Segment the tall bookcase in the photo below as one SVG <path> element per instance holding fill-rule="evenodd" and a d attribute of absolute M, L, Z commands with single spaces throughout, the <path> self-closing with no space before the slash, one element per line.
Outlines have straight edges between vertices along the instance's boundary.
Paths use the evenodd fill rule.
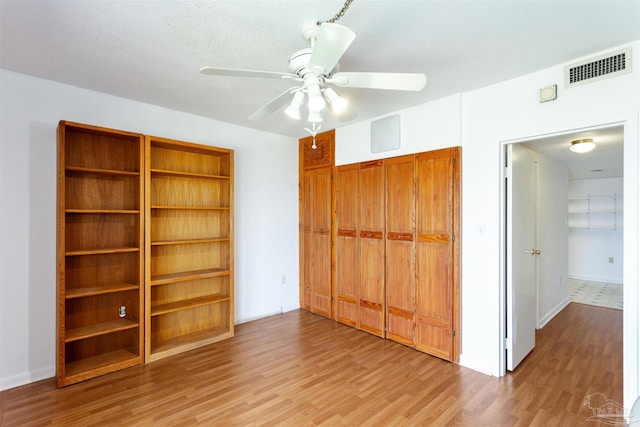
<path fill-rule="evenodd" d="M 208 344 L 233 336 L 233 292 L 234 288 L 233 257 L 233 151 L 219 148 L 147 136 L 146 140 L 145 185 L 145 202 L 146 258 L 145 275 L 146 349 L 145 360 L 150 361 Z"/>
<path fill-rule="evenodd" d="M 140 363 L 144 361 L 144 296 L 144 262 L 143 181 L 144 135 L 61 121 L 58 128 L 58 168 L 57 301 L 57 382 L 60 387 Z"/>
<path fill-rule="evenodd" d="M 233 151 L 229 150 L 77 123 L 61 121 L 58 128 L 57 265 L 57 384 L 61 387 L 138 364 L 158 359 L 231 337 L 234 333 L 233 212 Z"/>

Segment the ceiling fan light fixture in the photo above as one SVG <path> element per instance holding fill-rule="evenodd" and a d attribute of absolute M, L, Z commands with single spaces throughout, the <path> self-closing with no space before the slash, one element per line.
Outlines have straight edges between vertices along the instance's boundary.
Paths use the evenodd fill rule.
<path fill-rule="evenodd" d="M 301 118 L 300 108 L 304 100 L 304 94 L 300 91 L 295 93 L 293 98 L 289 106 L 285 110 L 285 114 L 291 118 L 297 120 Z"/>
<path fill-rule="evenodd" d="M 584 139 L 580 139 L 571 141 L 570 151 L 581 154 L 586 153 L 594 149 L 596 145 L 591 138 L 586 138 Z"/>
<path fill-rule="evenodd" d="M 323 119 L 321 113 L 318 111 L 309 111 L 308 120 L 311 123 L 319 123 L 323 121 Z"/>
<path fill-rule="evenodd" d="M 320 88 L 318 83 L 307 84 L 308 104 L 308 109 L 313 112 L 319 112 L 323 110 L 326 106 L 326 102 L 324 98 L 321 93 Z"/>
<path fill-rule="evenodd" d="M 327 88 L 324 93 L 325 97 L 330 105 L 333 112 L 338 115 L 345 111 L 348 104 L 348 100 L 340 95 L 332 88 Z"/>

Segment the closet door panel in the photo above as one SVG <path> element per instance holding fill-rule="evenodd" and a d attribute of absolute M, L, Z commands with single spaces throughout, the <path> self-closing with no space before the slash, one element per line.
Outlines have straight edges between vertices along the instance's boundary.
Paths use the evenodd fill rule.
<path fill-rule="evenodd" d="M 361 255 L 360 286 L 361 290 L 360 295 L 360 328 L 375 335 L 384 336 L 384 242 L 381 234 L 376 237 L 371 237 L 361 238 Z"/>
<path fill-rule="evenodd" d="M 358 178 L 358 165 L 339 166 L 336 170 L 335 188 L 336 194 L 336 226 L 337 230 L 336 245 L 336 273 L 335 290 L 337 302 L 336 320 L 359 329 L 359 258 L 357 216 L 358 196 L 357 192 Z"/>
<path fill-rule="evenodd" d="M 415 190 L 414 186 L 415 156 L 409 155 L 386 160 L 386 269 L 387 273 L 386 292 L 387 309 L 386 313 L 388 338 L 406 345 L 414 346 L 415 284 Z"/>
<path fill-rule="evenodd" d="M 312 278 L 311 269 L 312 254 L 313 226 L 313 212 L 311 208 L 313 197 L 312 174 L 306 171 L 303 175 L 301 186 L 301 222 L 300 227 L 301 239 L 300 243 L 301 263 L 301 287 L 300 303 L 301 307 L 307 310 L 311 310 L 311 282 Z"/>
<path fill-rule="evenodd" d="M 359 205 L 360 245 L 360 325 L 361 329 L 376 335 L 384 337 L 384 314 L 385 252 L 384 239 L 385 208 L 384 203 L 384 161 L 379 161 L 360 163 L 358 192 L 360 201 Z"/>
<path fill-rule="evenodd" d="M 310 269 L 311 273 L 311 312 L 331 318 L 331 210 L 331 168 L 314 171 L 312 181 L 313 205 L 313 235 L 311 245 Z"/>
<path fill-rule="evenodd" d="M 454 329 L 452 309 L 453 301 L 453 218 L 454 199 L 453 194 L 453 179 L 454 163 L 451 149 L 443 149 L 418 155 L 417 164 L 417 230 L 418 234 L 417 253 L 417 301 L 416 348 L 433 355 L 449 360 L 453 358 Z"/>
<path fill-rule="evenodd" d="M 335 303 L 332 299 L 334 267 L 332 260 L 333 253 L 332 240 L 335 236 L 332 223 L 334 206 L 334 198 L 332 176 L 334 168 L 334 148 L 335 132 L 329 131 L 313 137 L 299 139 L 299 231 L 300 276 L 299 284 L 300 304 L 302 308 L 327 317 L 332 318 L 335 308 Z"/>

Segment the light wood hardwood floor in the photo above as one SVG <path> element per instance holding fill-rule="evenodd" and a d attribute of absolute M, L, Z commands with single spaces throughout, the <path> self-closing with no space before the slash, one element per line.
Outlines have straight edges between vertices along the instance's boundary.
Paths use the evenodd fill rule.
<path fill-rule="evenodd" d="M 0 392 L 0 426 L 51 425 L 101 426 L 106 425 L 238 426 L 287 425 L 294 426 L 393 425 L 530 426 L 600 425 L 586 421 L 593 411 L 582 403 L 589 394 L 600 393 L 617 402 L 622 402 L 622 311 L 572 303 L 538 333 L 536 347 L 516 371 L 501 378 L 491 377 L 356 330 L 304 311 L 299 310 L 236 326 L 235 338 L 186 353 L 121 371 L 61 389 L 50 379 Z"/>

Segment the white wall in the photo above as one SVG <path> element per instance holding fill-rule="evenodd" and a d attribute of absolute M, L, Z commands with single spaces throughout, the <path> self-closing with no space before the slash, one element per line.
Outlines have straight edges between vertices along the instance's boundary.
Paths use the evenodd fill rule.
<path fill-rule="evenodd" d="M 537 245 L 541 252 L 538 264 L 538 328 L 542 328 L 547 323 L 560 311 L 570 303 L 568 284 L 568 230 L 566 221 L 568 204 L 568 178 L 569 174 L 567 166 L 563 163 L 540 154 L 536 153 L 538 165 L 537 222 Z M 531 147 L 535 150 L 535 144 Z"/>
<path fill-rule="evenodd" d="M 426 151 L 446 146 L 462 145 L 462 329 L 462 353 L 460 359 L 462 365 L 493 375 L 503 375 L 504 367 L 501 351 L 504 333 L 504 279 L 502 273 L 504 250 L 501 240 L 503 232 L 503 216 L 502 155 L 505 144 L 567 131 L 618 122 L 625 123 L 625 255 L 638 258 L 638 167 L 640 163 L 638 147 L 638 113 L 640 106 L 640 71 L 636 66 L 633 73 L 568 89 L 564 88 L 564 64 L 541 71 L 477 90 L 398 112 L 402 125 L 401 148 L 377 157 L 389 157 L 412 152 Z M 638 267 L 626 263 L 624 269 L 625 282 L 624 355 L 624 402 L 629 408 L 638 394 Z M 369 149 L 369 121 L 336 130 L 336 163 L 343 164 L 372 159 Z M 539 88 L 558 83 L 558 99 L 552 102 L 538 103 Z M 637 42 L 632 45 L 637 53 L 640 46 Z"/>
<path fill-rule="evenodd" d="M 56 127 L 60 119 L 235 149 L 235 250 L 236 324 L 245 321 L 298 307 L 298 230 L 297 141 L 283 136 L 257 131 L 10 72 L 0 70 L 0 380 L 0 390 L 55 375 L 56 215 Z M 280 283 L 283 274 L 288 278 L 285 286 Z"/>
<path fill-rule="evenodd" d="M 460 126 L 461 114 L 461 96 L 458 94 L 401 111 L 400 125 L 401 143 L 399 149 L 380 153 L 372 154 L 370 148 L 370 121 L 365 121 L 336 129 L 336 144 L 335 161 L 336 165 L 349 164 L 364 161 L 398 156 L 460 145 L 461 141 L 461 130 Z"/>
<path fill-rule="evenodd" d="M 619 227 L 615 229 L 581 228 L 571 228 L 569 235 L 569 276 L 578 279 L 623 284 L 623 228 Z M 595 179 L 573 180 L 569 182 L 570 196 L 581 197 L 588 196 L 623 195 L 623 178 L 609 178 L 607 179 Z M 611 206 L 606 206 L 604 201 L 595 199 L 594 204 L 594 209 L 600 209 L 613 208 L 611 200 L 605 202 Z M 606 218 L 598 219 L 599 215 L 594 220 L 604 222 Z M 613 258 L 614 262 L 609 264 L 609 257 Z M 614 214 L 606 214 L 608 218 Z M 617 214 L 619 218 L 623 215 Z"/>

